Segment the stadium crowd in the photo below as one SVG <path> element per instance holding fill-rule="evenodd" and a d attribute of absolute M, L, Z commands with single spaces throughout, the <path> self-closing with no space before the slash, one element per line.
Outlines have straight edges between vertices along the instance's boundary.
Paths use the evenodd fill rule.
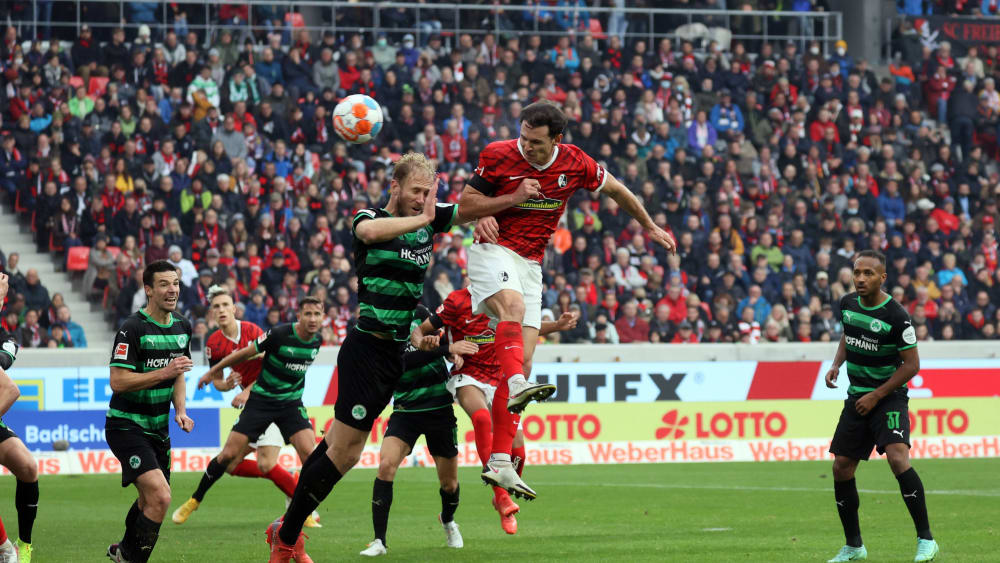
<path fill-rule="evenodd" d="M 830 46 L 790 43 L 686 41 L 667 38 L 668 21 L 655 42 L 590 31 L 589 16 L 506 9 L 500 36 L 442 35 L 424 13 L 429 33 L 323 33 L 319 38 L 275 20 L 274 32 L 252 34 L 236 23 L 207 38 L 177 25 L 177 17 L 162 35 L 144 24 L 133 38 L 117 29 L 102 43 L 85 23 L 71 47 L 33 40 L 30 27 L 7 27 L 0 48 L 3 75 L 0 183 L 11 205 L 32 222 L 40 248 L 61 252 L 80 244 L 91 248 L 83 286 L 92 300 L 104 299 L 119 321 L 143 304 L 141 265 L 164 257 L 182 269 L 183 308 L 204 336 L 207 290 L 215 283 L 232 287 L 242 316 L 266 328 L 288 320 L 301 296 L 317 293 L 330 307 L 323 342 L 337 345 L 357 315 L 349 217 L 385 199 L 391 162 L 409 148 L 422 152 L 439 164 L 441 200 L 456 201 L 487 142 L 516 136 L 520 109 L 542 98 L 560 105 L 571 120 L 564 139 L 583 148 L 639 194 L 656 222 L 675 233 L 680 251 L 668 257 L 608 199 L 580 193 L 575 196 L 545 258 L 544 316 L 578 310 L 583 320 L 574 331 L 550 337 L 550 341 L 599 343 L 824 341 L 841 337 L 838 298 L 852 290 L 851 257 L 861 249 L 878 248 L 888 256 L 886 290 L 910 311 L 919 339 L 995 339 L 1000 325 L 1000 273 L 996 233 L 1000 179 L 995 163 L 1000 109 L 998 48 L 955 54 L 947 43 L 925 48 L 903 30 L 890 72 L 878 73 L 842 40 Z M 370 94 L 384 106 L 387 123 L 372 144 L 347 146 L 332 131 L 330 115 L 339 98 L 350 93 Z M 434 309 L 451 290 L 461 287 L 471 231 L 458 229 L 440 239 L 424 300 Z M 246 21 L 236 5 L 221 4 L 219 21 Z M 540 28 L 570 31 L 555 38 L 515 30 L 534 28 L 536 16 Z M 400 10 L 386 25 L 413 28 L 412 15 Z M 601 29 L 632 29 L 611 17 Z M 711 7 L 721 3 L 705 0 L 677 5 Z"/>

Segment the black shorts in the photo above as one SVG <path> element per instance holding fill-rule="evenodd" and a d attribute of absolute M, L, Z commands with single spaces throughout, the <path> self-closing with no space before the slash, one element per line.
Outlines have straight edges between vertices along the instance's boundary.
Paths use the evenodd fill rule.
<path fill-rule="evenodd" d="M 231 429 L 246 435 L 251 442 L 256 441 L 272 422 L 277 426 L 285 442 L 289 443 L 291 436 L 300 431 L 306 429 L 312 430 L 312 426 L 305 408 L 300 401 L 281 404 L 274 404 L 251 393 L 250 398 Z"/>
<path fill-rule="evenodd" d="M 0 444 L 10 438 L 18 438 L 17 434 L 4 423 L 0 420 Z"/>
<path fill-rule="evenodd" d="M 347 425 L 366 432 L 371 430 L 375 419 L 379 416 L 391 400 L 394 389 L 404 371 L 403 354 L 404 343 L 381 339 L 353 328 L 349 333 L 340 349 L 337 362 L 338 382 L 338 394 L 335 406 L 335 419 Z"/>
<path fill-rule="evenodd" d="M 132 483 L 145 472 L 160 469 L 169 483 L 170 478 L 171 450 L 169 437 L 160 439 L 145 432 L 139 427 L 129 422 L 118 419 L 108 418 L 106 422 L 106 440 L 112 452 L 119 461 L 122 469 L 122 486 L 126 487 Z"/>
<path fill-rule="evenodd" d="M 394 411 L 390 416 L 384 437 L 394 436 L 408 445 L 411 449 L 420 435 L 424 435 L 430 454 L 435 457 L 452 458 L 458 456 L 457 439 L 457 421 L 452 408 L 449 404 L 449 407 L 419 412 L 406 412 Z"/>
<path fill-rule="evenodd" d="M 902 443 L 909 447 L 910 423 L 908 411 L 908 397 L 901 393 L 893 393 L 880 401 L 868 415 L 861 415 L 856 410 L 855 405 L 860 396 L 850 396 L 846 399 L 829 451 L 834 454 L 860 460 L 868 460 L 873 447 L 877 447 L 877 453 L 884 454 L 887 444 Z"/>

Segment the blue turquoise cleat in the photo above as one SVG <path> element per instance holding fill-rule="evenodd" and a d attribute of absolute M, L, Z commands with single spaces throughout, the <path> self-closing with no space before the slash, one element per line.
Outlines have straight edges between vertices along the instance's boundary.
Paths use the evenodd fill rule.
<path fill-rule="evenodd" d="M 917 562 L 924 562 L 933 561 L 939 553 L 939 546 L 935 540 L 930 540 L 918 539 L 917 552 L 914 561 Z"/>
<path fill-rule="evenodd" d="M 868 555 L 866 549 L 863 545 L 859 547 L 854 547 L 845 545 L 834 558 L 828 560 L 828 563 L 836 563 L 852 561 L 866 560 Z"/>

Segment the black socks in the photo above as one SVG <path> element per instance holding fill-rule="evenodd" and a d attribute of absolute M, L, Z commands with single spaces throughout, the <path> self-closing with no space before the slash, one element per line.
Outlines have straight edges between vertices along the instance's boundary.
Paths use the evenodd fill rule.
<path fill-rule="evenodd" d="M 323 449 L 323 455 L 317 455 L 315 450 L 310 456 L 309 465 L 303 468 L 295 493 L 285 515 L 279 534 L 281 541 L 288 545 L 295 545 L 305 520 L 328 495 L 342 476 Z"/>
<path fill-rule="evenodd" d="M 220 477 L 224 475 L 227 464 L 220 463 L 217 458 L 213 458 L 206 469 L 196 490 L 192 496 L 196 501 L 201 502 L 209 489 Z"/>
<path fill-rule="evenodd" d="M 147 562 L 157 541 L 161 524 L 148 519 L 142 512 L 138 511 L 132 526 L 126 530 L 126 535 L 122 542 L 121 546 L 128 561 L 135 563 L 143 563 Z M 131 509 L 129 515 L 133 515 Z"/>
<path fill-rule="evenodd" d="M 909 511 L 914 523 L 918 537 L 927 540 L 933 540 L 929 525 L 923 485 L 916 471 L 911 466 L 908 470 L 896 476 L 898 481 L 903 499 Z"/>
<path fill-rule="evenodd" d="M 16 484 L 15 500 L 15 504 L 18 516 L 18 532 L 20 540 L 25 543 L 31 544 L 32 530 L 37 513 L 37 506 L 39 498 L 39 489 L 37 481 L 29 483 L 18 480 Z"/>
<path fill-rule="evenodd" d="M 858 514 L 859 498 L 856 486 L 856 480 L 853 478 L 847 481 L 834 481 L 836 504 L 845 535 L 847 545 L 853 547 L 861 547 L 863 543 L 861 538 Z"/>
<path fill-rule="evenodd" d="M 376 478 L 374 481 L 372 499 L 372 515 L 374 534 L 375 539 L 381 540 L 383 545 L 387 545 L 386 540 L 386 534 L 388 518 L 393 498 L 393 481 L 386 481 Z"/>
<path fill-rule="evenodd" d="M 442 489 L 439 490 L 441 498 L 442 504 L 441 519 L 442 523 L 447 523 L 452 522 L 459 503 L 459 489 L 457 484 L 454 492 L 449 493 Z"/>

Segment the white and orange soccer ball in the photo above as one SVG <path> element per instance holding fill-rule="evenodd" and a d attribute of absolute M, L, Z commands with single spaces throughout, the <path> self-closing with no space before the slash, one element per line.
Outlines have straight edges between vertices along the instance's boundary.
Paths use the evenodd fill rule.
<path fill-rule="evenodd" d="M 368 96 L 360 94 L 355 94 L 345 97 L 335 108 L 333 114 L 333 128 L 342 139 L 353 144 L 367 143 L 376 137 L 382 127 L 383 121 L 383 114 L 380 106 L 375 100 Z"/>

